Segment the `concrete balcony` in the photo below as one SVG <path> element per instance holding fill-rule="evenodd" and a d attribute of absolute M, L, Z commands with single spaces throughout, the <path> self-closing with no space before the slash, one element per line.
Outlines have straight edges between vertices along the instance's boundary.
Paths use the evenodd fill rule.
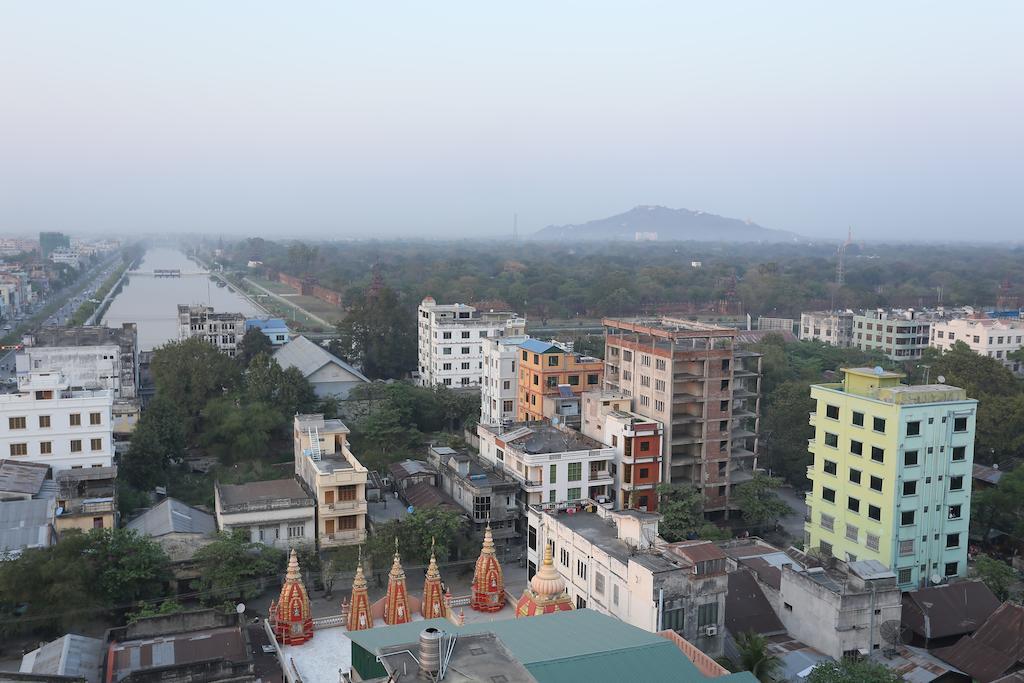
<path fill-rule="evenodd" d="M 706 439 L 701 435 L 695 435 L 681 434 L 679 435 L 673 435 L 671 442 L 672 445 L 686 445 L 700 443 Z"/>
<path fill-rule="evenodd" d="M 640 484 L 628 482 L 623 482 L 621 486 L 622 489 L 627 491 L 652 489 L 659 485 L 655 482 L 644 483 Z"/>
<path fill-rule="evenodd" d="M 596 486 L 614 484 L 614 478 L 607 469 L 597 472 L 591 472 L 588 480 L 586 483 L 590 486 Z"/>
<path fill-rule="evenodd" d="M 319 506 L 321 514 L 331 515 L 334 514 L 355 514 L 359 513 L 364 514 L 367 512 L 367 505 L 366 501 L 337 501 L 333 503 L 325 503 Z"/>
<path fill-rule="evenodd" d="M 810 413 L 809 414 L 809 418 L 808 423 L 812 426 L 816 426 L 817 419 L 817 415 L 816 412 L 812 412 Z"/>
<path fill-rule="evenodd" d="M 366 529 L 358 529 L 354 530 L 347 530 L 339 531 L 329 534 L 325 533 L 320 535 L 320 545 L 324 547 L 359 544 L 365 542 L 367 534 Z"/>
<path fill-rule="evenodd" d="M 705 400 L 703 396 L 699 396 L 690 394 L 677 394 L 673 396 L 672 403 L 675 405 L 703 402 Z"/>

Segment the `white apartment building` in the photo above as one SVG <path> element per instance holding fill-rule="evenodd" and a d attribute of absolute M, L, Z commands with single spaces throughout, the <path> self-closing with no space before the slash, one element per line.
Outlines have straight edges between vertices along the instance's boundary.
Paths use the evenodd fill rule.
<path fill-rule="evenodd" d="M 958 341 L 963 342 L 976 353 L 999 360 L 1002 364 L 1016 374 L 1024 374 L 1024 362 L 1009 358 L 1009 354 L 1024 347 L 1024 319 L 965 318 L 940 322 L 932 324 L 928 345 L 944 351 L 948 350 Z"/>
<path fill-rule="evenodd" d="M 246 317 L 240 313 L 215 313 L 213 307 L 201 305 L 178 305 L 179 340 L 183 340 L 193 337 L 201 337 L 231 357 L 235 355 L 238 343 L 244 337 Z"/>
<path fill-rule="evenodd" d="M 853 345 L 853 321 L 854 313 L 851 309 L 843 311 L 822 311 L 801 313 L 799 329 L 799 339 L 803 341 L 820 341 L 826 344 L 843 348 L 847 348 Z"/>
<path fill-rule="evenodd" d="M 112 466 L 113 446 L 112 417 L 113 396 L 111 390 L 70 390 L 67 382 L 59 373 L 39 372 L 18 378 L 18 393 L 0 394 L 0 453 L 12 460 L 48 464 L 55 471 L 88 467 L 108 467 Z"/>
<path fill-rule="evenodd" d="M 525 334 L 526 321 L 513 312 L 480 311 L 466 304 L 439 304 L 431 297 L 425 297 L 418 308 L 418 383 L 422 386 L 440 385 L 458 387 L 480 386 L 483 382 L 484 340 L 491 337 L 512 336 L 521 336 Z"/>
<path fill-rule="evenodd" d="M 81 267 L 81 256 L 76 252 L 70 249 L 63 248 L 53 249 L 48 258 L 54 263 L 68 265 L 77 269 Z"/>
<path fill-rule="evenodd" d="M 528 504 L 559 504 L 588 499 L 609 501 L 615 481 L 615 450 L 578 432 L 560 426 L 556 426 L 545 420 L 513 423 L 507 426 L 479 424 L 477 430 L 480 441 L 480 455 L 484 461 L 509 473 L 520 483 L 524 502 Z"/>
<path fill-rule="evenodd" d="M 614 512 L 593 501 L 584 501 L 581 506 L 565 510 L 545 509 L 539 506 L 529 506 L 527 514 L 528 528 L 527 557 L 529 578 L 533 576 L 542 559 L 545 546 L 550 544 L 555 568 L 565 581 L 567 590 L 576 607 L 595 610 L 650 632 L 673 630 L 711 656 L 722 654 L 724 644 L 725 596 L 727 590 L 726 555 L 710 541 L 693 541 L 667 545 L 657 537 L 660 515 L 633 510 Z"/>
<path fill-rule="evenodd" d="M 368 471 L 349 450 L 347 438 L 350 431 L 340 419 L 325 420 L 322 414 L 295 415 L 293 426 L 295 473 L 314 498 L 316 505 L 316 537 L 321 549 L 334 546 L 359 544 L 365 541 L 367 532 L 366 523 L 367 503 L 365 494 Z"/>
<path fill-rule="evenodd" d="M 515 421 L 517 412 L 518 386 L 517 364 L 519 344 L 529 338 L 528 336 L 511 336 L 507 337 L 488 337 L 483 342 L 483 381 L 481 385 L 481 414 L 480 421 L 486 424 L 496 425 Z"/>
<path fill-rule="evenodd" d="M 924 349 L 928 347 L 930 338 L 930 327 L 936 323 L 969 316 L 974 311 L 969 307 L 950 309 L 942 308 L 915 310 L 917 309 L 870 310 L 853 315 L 852 346 L 865 351 L 879 351 L 891 360 L 900 361 L 919 359 Z"/>
<path fill-rule="evenodd" d="M 126 323 L 119 328 L 109 328 L 101 325 L 66 327 L 45 327 L 25 337 L 25 345 L 15 357 L 18 376 L 24 376 L 32 372 L 60 372 L 72 389 L 112 389 L 115 399 L 134 399 L 138 397 L 139 369 L 136 323 Z"/>
<path fill-rule="evenodd" d="M 238 485 L 215 484 L 215 516 L 218 530 L 225 531 L 244 530 L 249 534 L 251 541 L 284 549 L 314 545 L 316 540 L 315 500 L 293 479 L 259 481 Z"/>

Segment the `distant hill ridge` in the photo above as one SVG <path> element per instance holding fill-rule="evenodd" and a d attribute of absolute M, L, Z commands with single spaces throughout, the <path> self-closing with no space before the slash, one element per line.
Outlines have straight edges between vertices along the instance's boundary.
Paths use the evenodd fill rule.
<path fill-rule="evenodd" d="M 794 233 L 766 228 L 752 222 L 689 209 L 673 209 L 661 206 L 641 205 L 621 214 L 576 225 L 550 225 L 533 234 L 532 239 L 565 241 L 570 240 L 638 240 L 637 233 L 656 233 L 658 241 L 673 240 L 747 242 L 778 242 L 791 241 L 800 237 Z"/>

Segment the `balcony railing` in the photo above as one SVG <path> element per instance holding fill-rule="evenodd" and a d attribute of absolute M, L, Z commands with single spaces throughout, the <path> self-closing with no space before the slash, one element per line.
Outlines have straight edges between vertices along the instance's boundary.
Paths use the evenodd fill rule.
<path fill-rule="evenodd" d="M 331 533 L 325 533 L 321 535 L 321 542 L 340 543 L 338 544 L 349 543 L 355 543 L 362 542 L 366 537 L 366 529 L 357 529 L 353 530 L 338 531 Z"/>
<path fill-rule="evenodd" d="M 366 501 L 353 500 L 351 501 L 336 501 L 332 503 L 325 503 L 321 506 L 323 509 L 338 512 L 351 511 L 361 509 L 366 510 Z"/>

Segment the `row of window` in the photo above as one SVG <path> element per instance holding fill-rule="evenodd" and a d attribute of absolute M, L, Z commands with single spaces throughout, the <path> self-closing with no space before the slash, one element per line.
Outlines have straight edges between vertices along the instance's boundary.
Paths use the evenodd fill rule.
<path fill-rule="evenodd" d="M 901 585 L 909 584 L 913 579 L 912 568 L 900 568 L 897 573 L 898 577 L 898 583 Z M 945 564 L 944 569 L 944 577 L 953 577 L 959 574 L 959 562 L 950 562 Z M 919 567 L 923 576 L 927 571 L 927 565 L 923 564 Z M 938 564 L 936 561 L 932 566 L 933 570 L 938 568 Z"/>
<path fill-rule="evenodd" d="M 471 339 L 471 331 L 461 331 L 461 339 Z M 442 333 L 442 338 L 446 340 L 452 339 L 453 332 L 447 331 Z M 477 333 L 479 338 L 485 338 L 489 335 L 487 330 L 481 330 Z M 435 331 L 435 339 L 437 335 Z"/>
<path fill-rule="evenodd" d="M 918 436 L 921 432 L 921 421 L 907 421 L 905 436 Z M 954 432 L 961 433 L 966 432 L 968 428 L 968 417 L 954 417 Z M 840 417 L 840 409 L 838 405 L 826 404 L 826 417 L 831 420 L 839 421 Z M 879 417 L 872 417 L 872 428 L 874 432 L 885 433 L 886 429 L 886 419 Z M 865 423 L 865 414 L 858 411 L 852 411 L 851 422 L 854 426 L 863 427 Z M 928 417 L 928 424 L 934 424 L 934 417 Z M 941 422 L 946 423 L 946 417 L 941 417 Z"/>
<path fill-rule="evenodd" d="M 10 456 L 28 456 L 28 443 L 10 443 L 9 448 Z M 43 441 L 39 442 L 39 455 L 48 455 L 52 454 L 52 441 Z M 74 439 L 70 441 L 70 452 L 75 453 L 83 452 L 83 441 L 80 439 Z M 90 447 L 91 451 L 95 452 L 103 450 L 102 438 L 95 438 L 90 440 Z"/>
<path fill-rule="evenodd" d="M 898 552 L 899 556 L 911 556 L 915 554 L 915 539 L 908 539 L 904 540 L 900 540 L 898 546 Z M 960 547 L 962 533 L 947 533 L 945 540 L 945 549 L 955 549 Z M 933 540 L 940 540 L 940 534 L 936 533 L 933 536 Z M 927 536 L 922 536 L 921 540 L 922 544 L 927 542 Z"/>
<path fill-rule="evenodd" d="M 572 502 L 582 500 L 581 489 L 580 487 L 572 487 L 567 490 L 566 502 Z M 553 489 L 549 491 L 549 503 L 558 503 L 557 494 L 556 490 Z"/>
<path fill-rule="evenodd" d="M 917 466 L 920 462 L 918 450 L 904 451 L 904 467 L 910 467 Z M 851 438 L 849 448 L 850 454 L 858 457 L 863 456 L 863 442 Z M 966 446 L 953 446 L 951 460 L 955 462 L 966 460 Z M 871 460 L 880 463 L 884 463 L 885 453 L 883 447 L 871 446 Z M 834 449 L 838 449 L 838 435 L 825 432 L 825 445 Z M 835 467 L 835 462 L 826 460 L 826 473 L 835 474 L 827 469 L 830 462 Z M 927 451 L 928 455 L 934 453 L 934 447 L 928 446 Z M 945 446 L 939 446 L 940 453 L 945 453 Z"/>
<path fill-rule="evenodd" d="M 20 430 L 27 429 L 27 418 L 23 416 L 8 417 L 9 430 Z M 38 428 L 50 428 L 52 425 L 51 416 L 47 415 L 40 415 L 38 418 Z M 89 415 L 89 425 L 102 425 L 102 412 L 91 412 Z M 82 426 L 82 413 L 71 413 L 69 416 L 69 426 Z"/>

